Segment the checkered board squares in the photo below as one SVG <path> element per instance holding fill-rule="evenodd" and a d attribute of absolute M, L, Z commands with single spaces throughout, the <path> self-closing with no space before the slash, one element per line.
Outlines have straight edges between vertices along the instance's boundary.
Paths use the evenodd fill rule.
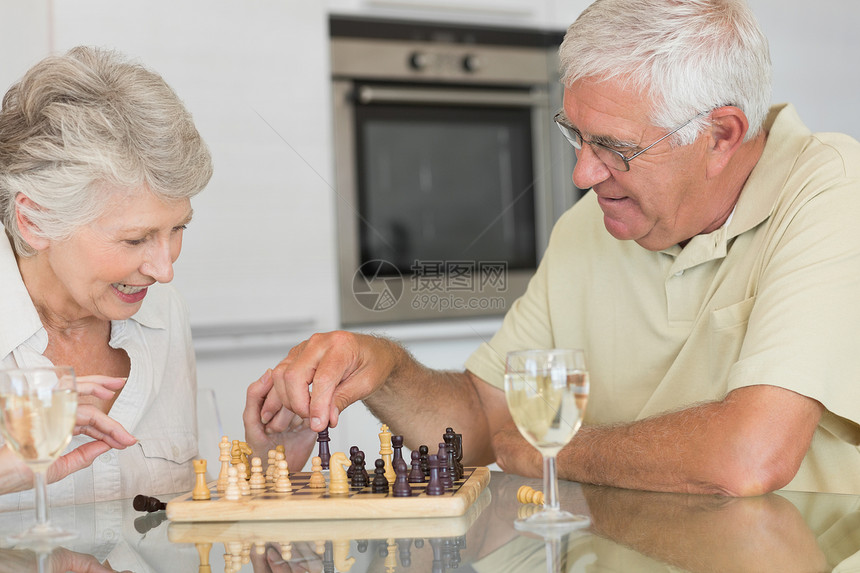
<path fill-rule="evenodd" d="M 462 515 L 472 505 L 489 482 L 489 469 L 485 467 L 464 467 L 464 477 L 456 482 L 452 489 L 439 496 L 430 496 L 425 493 L 426 484 L 411 484 L 413 497 L 395 497 L 390 493 L 372 493 L 370 486 L 359 489 L 351 488 L 348 493 L 339 495 L 328 494 L 328 490 L 307 488 L 310 472 L 297 472 L 290 475 L 292 491 L 288 493 L 277 493 L 269 486 L 264 490 L 258 490 L 235 501 L 225 500 L 222 493 L 215 491 L 215 483 L 210 483 L 211 499 L 195 501 L 191 497 L 191 493 L 185 494 L 167 503 L 167 517 L 173 521 L 228 521 L 403 518 L 416 517 L 446 517 Z"/>

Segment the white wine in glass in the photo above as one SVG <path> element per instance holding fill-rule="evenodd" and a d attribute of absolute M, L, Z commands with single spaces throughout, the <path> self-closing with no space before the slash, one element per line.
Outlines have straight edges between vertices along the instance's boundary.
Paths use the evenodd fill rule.
<path fill-rule="evenodd" d="M 580 427 L 589 392 L 589 381 L 583 350 L 565 349 L 547 349 L 508 352 L 506 364 L 505 390 L 508 406 L 513 419 L 522 436 L 543 455 L 544 508 L 526 518 L 517 520 L 514 525 L 519 529 L 544 533 L 587 526 L 590 522 L 587 517 L 572 514 L 559 508 L 556 461 L 557 453 L 569 442 Z"/>
<path fill-rule="evenodd" d="M 30 468 L 35 476 L 35 493 L 36 523 L 33 527 L 9 539 L 20 544 L 44 544 L 73 538 L 77 534 L 56 528 L 49 522 L 46 486 L 46 474 L 49 467 L 63 451 L 71 439 L 74 427 L 78 402 L 74 370 L 69 366 L 0 369 L 0 429 L 7 443 Z"/>

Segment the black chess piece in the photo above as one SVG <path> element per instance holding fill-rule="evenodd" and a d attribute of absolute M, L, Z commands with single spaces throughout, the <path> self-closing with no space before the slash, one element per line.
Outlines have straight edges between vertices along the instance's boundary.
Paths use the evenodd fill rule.
<path fill-rule="evenodd" d="M 394 460 L 395 479 L 392 488 L 392 493 L 394 497 L 408 497 L 412 496 L 412 489 L 408 481 L 408 469 L 405 460 L 401 457 Z"/>
<path fill-rule="evenodd" d="M 134 519 L 134 527 L 137 532 L 141 534 L 144 534 L 158 526 L 167 519 L 166 512 L 160 511 L 147 513 Z"/>
<path fill-rule="evenodd" d="M 354 470 L 350 482 L 351 487 L 360 489 L 365 487 L 368 485 L 367 478 L 367 474 L 365 468 L 365 464 L 364 453 L 360 450 L 355 453 L 351 467 Z"/>
<path fill-rule="evenodd" d="M 391 462 L 393 467 L 396 460 L 399 459 L 403 459 L 402 451 L 403 445 L 403 435 L 392 435 L 392 440 L 393 456 Z"/>
<path fill-rule="evenodd" d="M 412 451 L 411 456 L 412 460 L 411 465 L 411 470 L 408 477 L 408 483 L 425 483 L 425 475 L 421 467 L 420 453 L 417 451 Z"/>
<path fill-rule="evenodd" d="M 424 445 L 419 445 L 419 451 L 421 463 L 421 468 L 425 475 L 425 477 L 429 477 L 430 473 L 429 466 L 429 450 L 428 446 Z"/>
<path fill-rule="evenodd" d="M 445 491 L 445 488 L 440 479 L 439 472 L 439 463 L 437 455 L 434 454 L 429 456 L 429 461 L 430 479 L 425 490 L 426 495 L 443 495 Z"/>
<path fill-rule="evenodd" d="M 322 562 L 323 562 L 323 573 L 337 573 L 334 565 L 333 544 L 332 540 L 326 540 L 324 544 L 324 550 Z"/>
<path fill-rule="evenodd" d="M 453 463 L 449 461 L 449 470 L 452 470 L 455 481 L 463 478 L 464 474 L 463 466 L 460 462 L 462 459 L 462 434 L 456 434 L 452 428 L 448 427 L 443 437 L 446 447 L 450 446 L 453 450 L 453 456 L 452 454 Z"/>
<path fill-rule="evenodd" d="M 330 439 L 328 429 L 326 429 L 318 433 L 317 441 L 319 445 L 318 454 L 321 460 L 322 469 L 329 469 L 329 462 L 331 456 L 329 446 Z"/>
<path fill-rule="evenodd" d="M 375 475 L 372 482 L 371 489 L 371 493 L 388 493 L 389 484 L 387 479 L 384 474 L 385 470 L 385 462 L 381 459 L 377 459 L 375 463 Z"/>
<path fill-rule="evenodd" d="M 134 497 L 133 502 L 133 508 L 137 511 L 156 512 L 154 511 L 166 510 L 166 503 L 162 502 L 156 498 L 140 494 Z"/>
<path fill-rule="evenodd" d="M 439 475 L 441 483 L 445 489 L 452 489 L 454 484 L 454 479 L 449 470 L 447 450 L 446 445 L 442 442 L 438 444 L 439 448 L 437 454 L 439 469 Z"/>
<path fill-rule="evenodd" d="M 361 540 L 356 540 L 356 548 L 358 552 L 363 554 L 367 551 L 369 543 L 368 540 L 364 539 L 359 539 Z"/>
<path fill-rule="evenodd" d="M 354 473 L 355 469 L 355 455 L 359 450 L 358 446 L 354 445 L 350 447 L 349 453 L 349 457 L 351 464 L 346 470 L 347 478 L 351 479 Z"/>
<path fill-rule="evenodd" d="M 401 565 L 405 568 L 409 568 L 411 565 L 411 550 L 412 540 L 409 538 L 397 538 L 395 541 L 398 547 L 398 554 Z"/>

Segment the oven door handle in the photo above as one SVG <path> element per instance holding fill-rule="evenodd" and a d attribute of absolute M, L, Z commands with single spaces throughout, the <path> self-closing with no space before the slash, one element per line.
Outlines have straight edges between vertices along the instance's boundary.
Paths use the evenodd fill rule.
<path fill-rule="evenodd" d="M 454 90 L 427 88 L 415 89 L 366 86 L 359 87 L 356 93 L 356 101 L 361 104 L 382 103 L 415 104 L 447 104 L 485 106 L 547 106 L 547 91 L 536 88 L 528 92 L 473 90 Z"/>

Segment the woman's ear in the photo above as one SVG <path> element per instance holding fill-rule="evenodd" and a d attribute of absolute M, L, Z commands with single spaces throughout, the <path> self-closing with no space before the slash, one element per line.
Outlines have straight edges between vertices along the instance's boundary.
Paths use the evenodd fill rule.
<path fill-rule="evenodd" d="M 710 115 L 711 123 L 711 139 L 709 151 L 710 155 L 708 167 L 709 174 L 712 178 L 717 175 L 729 164 L 731 159 L 742 145 L 749 126 L 748 119 L 742 110 L 733 106 L 723 106 L 712 111 Z"/>
<path fill-rule="evenodd" d="M 39 205 L 20 192 L 15 199 L 16 222 L 18 226 L 19 232 L 24 240 L 35 250 L 40 251 L 47 249 L 51 242 L 42 236 L 38 226 L 25 214 L 25 210 L 40 210 Z"/>

